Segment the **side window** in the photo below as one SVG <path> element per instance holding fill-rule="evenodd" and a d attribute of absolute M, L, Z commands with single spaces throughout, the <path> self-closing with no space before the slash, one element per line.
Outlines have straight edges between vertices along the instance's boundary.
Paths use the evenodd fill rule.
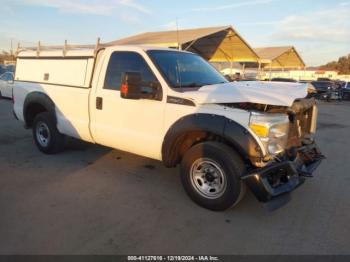
<path fill-rule="evenodd" d="M 104 85 L 104 89 L 119 90 L 122 82 L 122 77 L 125 72 L 137 72 L 141 73 L 142 78 L 143 82 L 150 83 L 154 82 L 158 82 L 158 81 L 149 67 L 141 55 L 137 53 L 133 52 L 125 52 L 119 51 L 121 52 L 114 52 L 111 56 L 107 69 Z"/>

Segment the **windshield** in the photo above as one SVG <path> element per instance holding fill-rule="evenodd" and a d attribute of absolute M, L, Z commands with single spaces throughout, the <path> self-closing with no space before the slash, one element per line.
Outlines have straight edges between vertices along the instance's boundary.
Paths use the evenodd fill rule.
<path fill-rule="evenodd" d="M 200 56 L 190 53 L 180 52 L 176 51 L 158 50 L 152 50 L 147 52 L 152 60 L 158 68 L 165 79 L 172 88 L 190 88 L 201 87 L 205 85 L 210 85 L 228 82 L 218 71 L 202 58 Z"/>

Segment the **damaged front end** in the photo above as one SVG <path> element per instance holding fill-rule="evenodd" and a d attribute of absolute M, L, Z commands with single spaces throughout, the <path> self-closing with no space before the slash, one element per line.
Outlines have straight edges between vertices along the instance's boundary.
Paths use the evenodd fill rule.
<path fill-rule="evenodd" d="M 292 191 L 304 182 L 306 177 L 312 177 L 313 172 L 314 172 L 324 158 L 320 151 L 315 143 L 307 144 L 310 142 L 306 140 L 302 147 L 289 149 L 283 156 L 277 160 L 270 163 L 264 167 L 251 170 L 246 174 L 242 178 L 260 202 L 267 202 L 279 196 Z"/>
<path fill-rule="evenodd" d="M 255 163 L 253 168 L 246 173 L 242 178 L 260 202 L 268 202 L 294 190 L 305 181 L 305 177 L 311 177 L 316 168 L 319 166 L 324 157 L 318 148 L 314 140 L 317 122 L 317 107 L 314 99 L 297 99 L 290 108 L 288 107 L 245 103 L 225 105 L 232 107 L 243 109 L 262 115 L 260 122 L 254 119 L 250 126 L 252 130 L 260 139 L 264 145 L 267 153 L 261 163 Z M 276 118 L 279 114 L 281 119 L 279 124 L 275 124 L 271 120 L 265 125 L 263 120 Z M 279 146 L 272 147 L 271 144 Z M 270 130 L 278 130 L 273 132 Z M 282 121 L 284 115 L 284 121 Z"/>

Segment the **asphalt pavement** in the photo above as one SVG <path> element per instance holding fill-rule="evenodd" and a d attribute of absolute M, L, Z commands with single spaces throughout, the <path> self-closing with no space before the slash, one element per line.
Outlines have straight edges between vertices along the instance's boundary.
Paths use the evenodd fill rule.
<path fill-rule="evenodd" d="M 350 102 L 320 103 L 318 144 L 327 157 L 313 177 L 292 194 L 292 200 L 285 206 L 273 212 L 269 212 L 248 192 L 242 202 L 235 208 L 224 212 L 212 212 L 198 206 L 189 199 L 181 186 L 178 168 L 167 169 L 159 162 L 112 149 L 71 140 L 64 152 L 53 156 L 44 155 L 37 150 L 32 139 L 31 130 L 25 130 L 20 122 L 13 118 L 11 100 L 0 100 L 0 254 L 214 254 L 350 254 L 350 140 Z"/>

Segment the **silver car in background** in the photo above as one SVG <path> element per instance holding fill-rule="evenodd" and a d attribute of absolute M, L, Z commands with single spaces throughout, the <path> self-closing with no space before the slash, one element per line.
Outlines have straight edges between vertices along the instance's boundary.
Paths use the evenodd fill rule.
<path fill-rule="evenodd" d="M 0 77 L 0 97 L 12 98 L 12 91 L 14 80 L 14 74 L 11 72 L 4 72 Z"/>

